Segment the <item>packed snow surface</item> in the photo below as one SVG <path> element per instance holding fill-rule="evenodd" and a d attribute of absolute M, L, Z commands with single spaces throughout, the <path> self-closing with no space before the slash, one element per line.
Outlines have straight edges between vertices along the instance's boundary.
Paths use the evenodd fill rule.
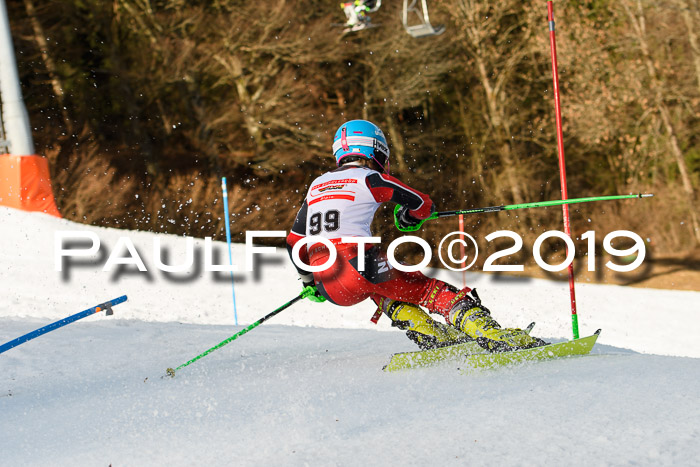
<path fill-rule="evenodd" d="M 390 373 L 381 371 L 393 352 L 414 350 L 413 344 L 384 317 L 375 325 L 368 321 L 374 310 L 369 302 L 346 308 L 301 301 L 247 334 L 177 372 L 175 378 L 163 378 L 166 368 L 180 365 L 244 328 L 295 296 L 301 288 L 283 250 L 262 255 L 255 272 L 245 272 L 245 245 L 234 245 L 236 310 L 239 324 L 235 325 L 230 275 L 204 271 L 205 241 L 194 241 L 194 266 L 189 272 L 165 273 L 158 269 L 154 252 L 159 250 L 164 264 L 177 265 L 186 260 L 188 238 L 85 226 L 41 215 L 0 208 L 3 247 L 0 259 L 0 344 L 119 295 L 127 294 L 130 300 L 115 307 L 113 317 L 100 313 L 54 331 L 0 354 L 0 465 L 700 465 L 700 293 L 588 284 L 576 285 L 582 336 L 604 329 L 591 356 L 464 373 L 458 361 L 433 368 Z M 467 278 L 502 325 L 522 327 L 536 320 L 535 334 L 555 343 L 571 337 L 567 283 L 469 274 Z M 76 232 L 97 234 L 101 248 L 95 255 L 59 261 L 55 254 L 72 239 L 79 244 Z M 117 264 L 103 271 L 110 258 L 131 258 L 127 244 L 132 244 L 147 270 Z M 225 244 L 214 242 L 214 264 L 228 263 Z M 460 286 L 462 277 L 441 271 L 425 271 Z M 55 243 L 59 232 L 74 232 L 65 242 Z"/>

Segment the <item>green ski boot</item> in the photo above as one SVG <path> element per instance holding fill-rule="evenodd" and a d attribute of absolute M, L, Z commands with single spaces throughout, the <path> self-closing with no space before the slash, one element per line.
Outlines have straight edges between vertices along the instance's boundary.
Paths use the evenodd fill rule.
<path fill-rule="evenodd" d="M 417 344 L 421 350 L 433 349 L 470 341 L 470 337 L 455 327 L 435 321 L 417 305 L 383 298 L 380 302 L 380 308 L 392 321 L 392 326 L 406 331 L 407 337 Z"/>
<path fill-rule="evenodd" d="M 465 295 L 454 304 L 449 315 L 449 321 L 456 327 L 477 341 L 480 346 L 492 352 L 500 352 L 531 348 L 546 345 L 544 341 L 538 338 L 530 336 L 526 331 L 516 328 L 503 328 L 492 318 L 488 309 L 482 306 L 475 289 L 470 292 L 472 296 Z"/>

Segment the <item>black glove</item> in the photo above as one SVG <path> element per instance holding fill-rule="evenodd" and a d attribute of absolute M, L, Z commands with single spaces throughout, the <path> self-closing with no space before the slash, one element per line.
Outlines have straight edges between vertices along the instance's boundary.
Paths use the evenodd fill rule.
<path fill-rule="evenodd" d="M 299 275 L 302 282 L 304 288 L 308 286 L 313 286 L 315 285 L 315 281 L 312 273 L 310 273 L 302 274 L 300 271 Z"/>
<path fill-rule="evenodd" d="M 420 224 L 421 220 L 413 217 L 409 213 L 409 208 L 406 206 L 402 206 L 397 213 L 397 219 L 398 223 L 401 228 L 407 228 L 414 227 Z"/>

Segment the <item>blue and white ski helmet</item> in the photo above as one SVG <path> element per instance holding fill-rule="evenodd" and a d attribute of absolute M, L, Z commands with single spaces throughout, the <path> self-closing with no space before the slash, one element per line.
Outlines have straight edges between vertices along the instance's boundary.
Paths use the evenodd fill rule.
<path fill-rule="evenodd" d="M 389 172 L 389 156 L 390 152 L 388 146 L 387 141 L 381 129 L 371 122 L 364 120 L 352 120 L 341 125 L 335 133 L 332 149 L 339 167 L 342 159 L 349 156 L 358 156 L 367 159 L 375 160 L 380 167 L 387 173 Z"/>

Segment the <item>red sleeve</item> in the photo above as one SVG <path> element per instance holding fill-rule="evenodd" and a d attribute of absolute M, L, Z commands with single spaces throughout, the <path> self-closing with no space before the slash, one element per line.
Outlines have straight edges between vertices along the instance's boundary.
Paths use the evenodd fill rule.
<path fill-rule="evenodd" d="M 286 238 L 287 249 L 291 259 L 292 255 L 292 250 L 295 244 L 302 239 L 306 237 L 303 236 L 295 233 L 296 232 L 291 231 Z M 309 265 L 309 260 L 308 251 L 306 247 L 302 247 L 299 252 L 299 257 L 303 263 Z M 300 275 L 305 275 L 310 272 L 302 270 L 297 267 L 297 269 Z"/>
<path fill-rule="evenodd" d="M 375 172 L 366 177 L 366 183 L 377 202 L 386 202 L 390 201 L 408 207 L 410 215 L 418 219 L 425 219 L 431 215 L 433 203 L 429 196 L 418 191 L 412 188 L 390 175 Z"/>

